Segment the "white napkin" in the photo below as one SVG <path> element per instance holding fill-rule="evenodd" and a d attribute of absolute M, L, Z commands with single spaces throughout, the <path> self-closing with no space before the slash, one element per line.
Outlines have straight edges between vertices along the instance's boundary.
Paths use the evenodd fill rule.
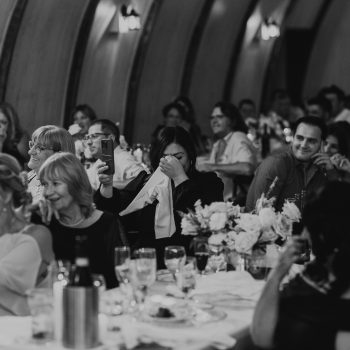
<path fill-rule="evenodd" d="M 123 216 L 133 212 L 139 210 L 152 203 L 157 199 L 158 203 L 156 207 L 155 218 L 155 231 L 156 239 L 165 238 L 172 236 L 176 230 L 173 212 L 173 204 L 171 182 L 170 178 L 161 171 L 159 167 L 154 173 L 127 208 L 120 212 L 119 215 Z"/>
<path fill-rule="evenodd" d="M 229 334 L 232 329 L 231 325 L 226 325 L 222 322 L 210 323 L 201 327 L 183 327 L 179 328 L 171 327 L 161 327 L 146 323 L 136 322 L 129 317 L 125 316 L 118 319 L 123 339 L 127 348 L 130 349 L 134 347 L 140 342 L 149 343 L 154 342 L 166 347 L 171 347 L 174 349 L 202 349 L 209 346 L 213 346 L 218 349 L 225 349 L 233 346 L 237 341 L 229 335 Z"/>

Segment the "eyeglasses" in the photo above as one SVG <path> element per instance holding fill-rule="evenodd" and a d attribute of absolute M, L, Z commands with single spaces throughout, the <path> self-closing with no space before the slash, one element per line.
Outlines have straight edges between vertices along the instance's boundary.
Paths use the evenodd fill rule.
<path fill-rule="evenodd" d="M 97 140 L 100 136 L 108 136 L 111 134 L 103 133 L 96 133 L 92 134 L 89 134 L 84 136 L 83 141 L 86 142 L 90 140 L 93 141 Z"/>
<path fill-rule="evenodd" d="M 31 140 L 30 142 L 29 140 L 29 149 L 33 149 L 34 147 L 34 151 L 35 150 L 37 154 L 39 154 L 43 151 L 48 150 L 53 150 L 53 148 L 51 147 L 46 147 L 42 145 L 38 144 Z"/>

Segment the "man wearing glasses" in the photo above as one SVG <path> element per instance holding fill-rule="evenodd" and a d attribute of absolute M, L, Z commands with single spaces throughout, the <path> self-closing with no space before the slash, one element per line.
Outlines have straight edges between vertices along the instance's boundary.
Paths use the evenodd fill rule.
<path fill-rule="evenodd" d="M 114 142 L 114 154 L 115 172 L 113 176 L 113 187 L 120 189 L 122 189 L 142 171 L 146 169 L 141 164 L 137 162 L 134 156 L 120 147 L 119 139 L 120 135 L 119 128 L 111 121 L 107 119 L 99 119 L 94 121 L 90 127 L 88 133 L 84 138 L 85 145 L 89 150 L 91 156 L 99 159 L 86 170 L 91 184 L 94 190 L 98 189 L 100 185 L 98 178 L 97 171 L 101 163 L 100 157 L 102 153 L 101 144 L 102 139 L 111 138 Z"/>

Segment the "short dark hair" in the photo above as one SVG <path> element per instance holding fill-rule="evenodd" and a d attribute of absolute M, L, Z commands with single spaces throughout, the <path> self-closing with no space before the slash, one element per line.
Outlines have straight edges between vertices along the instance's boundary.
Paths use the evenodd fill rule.
<path fill-rule="evenodd" d="M 319 128 L 321 132 L 321 139 L 324 140 L 327 136 L 327 128 L 325 123 L 324 120 L 318 117 L 311 116 L 307 116 L 297 119 L 293 126 L 293 133 L 294 135 L 299 125 L 303 123 L 309 125 L 314 126 Z"/>
<path fill-rule="evenodd" d="M 118 126 L 110 120 L 108 119 L 97 119 L 92 123 L 90 127 L 93 125 L 101 125 L 101 130 L 106 133 L 111 134 L 115 137 L 115 143 L 119 145 L 120 132 Z"/>
<path fill-rule="evenodd" d="M 318 96 L 312 97 L 307 100 L 306 103 L 307 106 L 312 105 L 316 105 L 320 106 L 323 110 L 324 111 L 330 113 L 332 108 L 330 101 L 323 96 L 319 95 Z"/>
<path fill-rule="evenodd" d="M 340 88 L 336 85 L 332 84 L 334 85 L 326 86 L 328 87 L 323 87 L 320 92 L 319 95 L 324 96 L 327 94 L 333 94 L 337 95 L 338 99 L 342 101 L 345 99 L 345 92 Z"/>
<path fill-rule="evenodd" d="M 75 106 L 71 114 L 71 122 L 74 122 L 74 116 L 76 113 L 80 111 L 81 112 L 90 119 L 91 122 L 97 119 L 96 113 L 92 107 L 87 104 L 81 104 L 76 106 Z"/>
<path fill-rule="evenodd" d="M 248 128 L 243 119 L 238 109 L 235 105 L 230 102 L 222 101 L 215 103 L 214 108 L 220 108 L 223 114 L 230 119 L 232 128 L 232 130 L 247 133 L 248 129 Z"/>
<path fill-rule="evenodd" d="M 243 105 L 248 104 L 246 105 L 250 105 L 254 107 L 255 107 L 255 104 L 253 100 L 246 98 L 241 100 L 240 100 L 238 104 L 238 109 L 241 109 Z"/>
<path fill-rule="evenodd" d="M 177 102 L 172 102 L 164 106 L 164 107 L 162 110 L 163 117 L 166 118 L 167 115 L 171 109 L 176 109 L 179 113 L 180 114 L 182 119 L 186 121 L 190 122 L 189 117 L 188 119 L 188 114 L 186 111 L 185 107 L 181 104 Z"/>
<path fill-rule="evenodd" d="M 344 156 L 348 158 L 350 158 L 350 125 L 348 122 L 344 121 L 339 121 L 328 125 L 328 129 L 327 136 L 331 135 L 335 137 L 337 139 L 338 143 L 339 153 Z"/>
<path fill-rule="evenodd" d="M 188 155 L 190 162 L 190 167 L 189 172 L 191 172 L 195 169 L 196 157 L 197 156 L 194 144 L 190 135 L 184 128 L 178 126 L 174 127 L 164 127 L 160 133 L 160 140 L 152 145 L 151 146 L 150 155 L 151 165 L 154 171 L 158 167 L 160 159 L 162 158 L 166 147 L 172 143 L 175 143 L 180 145 L 184 148 Z"/>

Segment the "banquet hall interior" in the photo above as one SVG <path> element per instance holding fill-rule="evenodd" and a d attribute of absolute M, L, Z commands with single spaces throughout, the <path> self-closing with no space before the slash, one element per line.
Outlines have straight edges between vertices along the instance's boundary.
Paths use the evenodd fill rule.
<path fill-rule="evenodd" d="M 57 305 L 53 302 L 53 339 L 64 348 L 94 347 L 104 343 L 104 349 L 231 349 L 240 350 L 269 349 L 350 350 L 350 280 L 346 273 L 350 254 L 348 215 L 350 172 L 350 0 L 0 0 L 0 345 L 12 350 L 33 348 L 25 339 L 33 337 L 32 291 L 52 290 L 52 283 L 63 278 L 68 286 L 100 286 L 95 276 L 101 276 L 104 297 L 99 294 L 99 312 L 106 317 L 95 340 L 69 338 L 67 329 L 75 329 L 72 313 L 57 322 Z M 142 283 L 133 274 L 139 259 L 155 263 L 154 280 Z M 183 275 L 190 256 L 196 257 L 194 284 L 186 289 Z M 130 277 L 121 276 L 117 264 L 122 253 L 136 264 L 127 268 Z M 78 272 L 84 269 L 91 275 L 86 282 L 78 281 Z M 169 267 L 173 246 L 176 251 L 177 267 Z M 157 314 L 146 314 L 150 303 L 158 305 Z M 87 303 L 84 317 L 95 317 Z M 78 266 L 81 257 L 87 258 L 87 266 Z M 35 350 L 44 349 L 43 343 L 35 342 Z M 193 311 L 185 315 L 176 313 L 186 308 Z"/>

